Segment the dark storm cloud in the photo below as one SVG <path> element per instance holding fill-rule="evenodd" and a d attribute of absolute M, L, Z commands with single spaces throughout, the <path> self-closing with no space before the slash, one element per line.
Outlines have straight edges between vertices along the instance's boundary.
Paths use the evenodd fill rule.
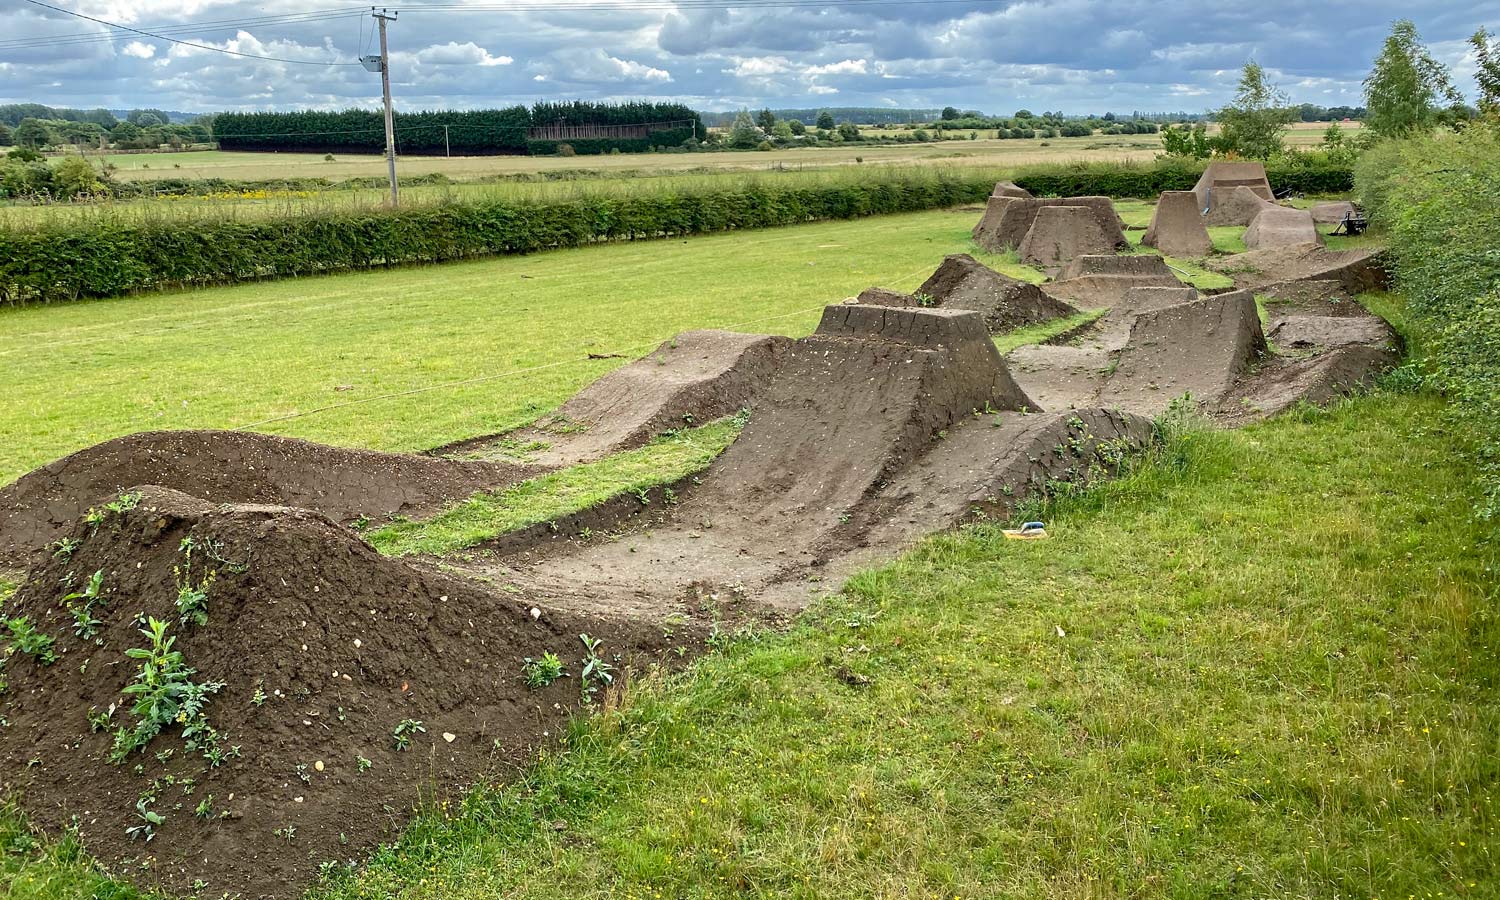
<path fill-rule="evenodd" d="M 1295 100 L 1327 104 L 1358 103 L 1361 81 L 1393 19 L 1409 15 L 1466 91 L 1472 86 L 1463 40 L 1481 24 L 1500 31 L 1500 0 L 1414 4 L 1392 0 L 1266 0 L 1258 4 L 1178 0 L 968 0 L 961 2 L 766 9 L 488 11 L 444 12 L 407 8 L 391 29 L 395 94 L 403 108 L 472 107 L 550 98 L 677 97 L 708 109 L 752 105 L 955 105 L 1005 113 L 1017 108 L 1085 110 L 1201 110 L 1227 100 L 1242 62 L 1253 56 Z M 110 43 L 54 43 L 0 52 L 0 101 L 30 100 L 58 105 L 152 106 L 190 110 L 374 105 L 379 81 L 357 66 L 325 67 L 243 59 L 128 35 Z M 197 29 L 181 37 L 247 53 L 296 59 L 352 61 L 372 43 L 368 20 L 345 19 L 264 27 Z M 280 0 L 58 0 L 76 11 L 145 28 L 175 23 L 299 12 L 316 7 Z M 105 29 L 12 0 L 0 0 L 0 39 L 102 33 Z"/>

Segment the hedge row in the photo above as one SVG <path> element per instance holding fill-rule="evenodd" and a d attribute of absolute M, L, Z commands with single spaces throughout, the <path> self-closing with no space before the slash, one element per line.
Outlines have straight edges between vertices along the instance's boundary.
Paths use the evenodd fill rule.
<path fill-rule="evenodd" d="M 1384 143 L 1367 152 L 1358 165 L 1358 194 L 1373 222 L 1387 230 L 1398 285 L 1404 294 L 1416 329 L 1413 339 L 1434 383 L 1455 402 L 1450 408 L 1453 427 L 1477 439 L 1476 459 L 1486 497 L 1476 511 L 1485 518 L 1500 518 L 1500 239 L 1500 122 L 1471 125 L 1462 132 Z"/>
<path fill-rule="evenodd" d="M 1073 196 L 1096 195 L 1118 198 L 1155 199 L 1162 191 L 1190 191 L 1206 167 L 1206 161 L 1167 158 L 1151 163 L 1080 163 L 1037 166 L 1021 171 L 1013 179 L 1018 185 L 1039 196 Z M 1330 162 L 1320 154 L 1304 154 L 1267 163 L 1267 177 L 1274 190 L 1290 189 L 1305 194 L 1345 193 L 1354 189 L 1353 169 L 1347 165 Z"/>
<path fill-rule="evenodd" d="M 909 176 L 811 187 L 758 186 L 699 191 L 691 194 L 586 199 L 530 204 L 503 202 L 464 203 L 371 212 L 331 212 L 271 221 L 207 221 L 188 229 L 169 223 L 98 223 L 32 231 L 0 229 L 0 300 L 12 304 L 102 297 L 166 287 L 217 284 L 536 251 L 613 240 L 655 238 L 933 209 L 982 200 L 992 191 L 993 179 L 978 176 Z"/>

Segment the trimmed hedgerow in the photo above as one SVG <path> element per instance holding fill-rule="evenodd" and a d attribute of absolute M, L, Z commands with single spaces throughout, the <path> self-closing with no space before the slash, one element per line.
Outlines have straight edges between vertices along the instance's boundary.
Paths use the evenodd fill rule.
<path fill-rule="evenodd" d="M 1121 163 L 1099 162 L 1043 165 L 1028 168 L 1016 174 L 1014 182 L 1037 196 L 1058 197 L 1094 195 L 1121 198 L 1153 199 L 1164 191 L 1191 190 L 1206 166 L 1206 161 L 1166 157 L 1150 163 Z M 1271 161 L 1266 167 L 1268 179 L 1275 190 L 1289 189 L 1306 194 L 1348 193 L 1355 186 L 1351 166 L 1331 162 L 1320 154 L 1300 154 Z"/>
<path fill-rule="evenodd" d="M 984 199 L 993 188 L 993 175 L 908 174 L 802 187 L 755 184 L 686 193 L 528 203 L 502 201 L 460 202 L 395 210 L 328 212 L 264 221 L 210 220 L 186 228 L 171 222 L 126 223 L 102 221 L 81 225 L 0 230 L 0 300 L 13 304 L 99 297 L 167 287 L 215 284 L 536 251 L 612 240 L 656 238 L 940 208 Z"/>
<path fill-rule="evenodd" d="M 1359 164 L 1358 193 L 1374 224 L 1387 230 L 1398 285 L 1407 298 L 1431 381 L 1455 402 L 1451 408 L 1455 425 L 1478 437 L 1478 460 L 1487 500 L 1478 512 L 1486 518 L 1500 517 L 1500 239 L 1500 123 L 1471 125 L 1458 135 L 1442 134 L 1377 145 Z"/>

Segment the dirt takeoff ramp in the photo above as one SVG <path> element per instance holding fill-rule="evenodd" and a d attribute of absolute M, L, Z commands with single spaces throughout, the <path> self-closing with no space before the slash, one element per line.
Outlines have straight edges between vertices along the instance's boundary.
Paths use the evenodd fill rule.
<path fill-rule="evenodd" d="M 67 456 L 28 474 L 0 490 L 0 562 L 19 563 L 59 537 L 83 512 L 134 485 L 155 484 L 219 502 L 280 504 L 318 510 L 336 521 L 432 513 L 449 500 L 528 477 L 530 470 L 520 466 L 338 448 L 289 438 L 233 431 L 172 431 L 140 433 L 110 440 Z"/>
<path fill-rule="evenodd" d="M 881 306 L 914 306 L 979 312 L 989 333 L 999 333 L 1076 314 L 1078 309 L 1045 293 L 1038 286 L 1004 275 L 985 266 L 967 254 L 948 255 L 933 274 L 911 295 L 879 288 L 871 288 L 859 294 L 858 303 Z"/>
<path fill-rule="evenodd" d="M 469 441 L 443 448 L 443 453 L 485 458 L 497 453 L 523 453 L 528 461 L 551 466 L 569 465 L 640 446 L 666 430 L 729 415 L 746 406 L 776 370 L 792 341 L 785 337 L 710 330 L 682 332 L 641 359 L 606 374 L 579 392 L 559 409 L 532 426 L 495 437 Z"/>
<path fill-rule="evenodd" d="M 18 796 L 32 823 L 59 831 L 75 825 L 86 850 L 115 872 L 178 895 L 297 899 L 324 860 L 351 858 L 396 838 L 420 797 L 460 800 L 467 787 L 525 764 L 578 703 L 579 633 L 603 640 L 603 654 L 645 664 L 675 645 L 700 649 L 702 630 L 680 627 L 669 645 L 658 627 L 613 616 L 572 614 L 488 590 L 485 586 L 380 556 L 351 531 L 308 509 L 218 504 L 148 485 L 135 506 L 69 529 L 75 548 L 33 569 L 6 610 L 53 639 L 51 665 L 19 652 L 6 661 L 5 728 L 0 728 L 0 782 Z M 218 685 L 204 694 L 201 717 L 168 718 L 154 735 L 121 692 L 144 665 L 123 651 L 152 647 L 138 614 L 162 621 L 194 684 Z M 533 692 L 519 677 L 523 660 L 551 651 L 565 658 L 574 676 Z M 199 618 L 185 617 L 178 603 L 184 582 L 203 592 Z M 98 572 L 93 598 L 58 602 L 66 590 L 84 593 Z M 137 801 L 161 819 L 143 833 Z"/>
<path fill-rule="evenodd" d="M 1258 212 L 1244 234 L 1244 243 L 1250 251 L 1309 244 L 1324 245 L 1324 239 L 1317 229 L 1312 214 L 1305 210 L 1269 205 Z"/>
<path fill-rule="evenodd" d="M 1213 245 L 1204 223 L 1196 194 L 1190 191 L 1168 191 L 1161 194 L 1154 210 L 1151 221 L 1142 239 L 1142 245 L 1156 248 L 1169 257 L 1196 258 L 1206 256 L 1212 251 Z"/>
<path fill-rule="evenodd" d="M 1134 288 L 1151 287 L 1181 288 L 1185 286 L 1172 272 L 1162 257 L 1149 253 L 1122 255 L 1110 254 L 1083 254 L 1073 259 L 1057 276 L 1055 281 L 1045 284 L 1042 288 L 1047 294 L 1085 308 L 1116 307 L 1122 303 L 1128 291 Z"/>
<path fill-rule="evenodd" d="M 1230 276 L 1237 287 L 1272 296 L 1292 295 L 1302 292 L 1305 282 L 1336 282 L 1340 290 L 1349 295 L 1386 288 L 1389 283 L 1384 251 L 1378 248 L 1331 250 L 1313 243 L 1251 251 L 1246 253 L 1211 258 L 1205 262 L 1207 267 Z"/>
<path fill-rule="evenodd" d="M 1223 161 L 1212 163 L 1207 167 L 1193 189 L 1206 226 L 1248 225 L 1254 211 L 1258 209 L 1255 199 L 1269 204 L 1274 198 L 1263 163 Z M 1238 188 L 1245 188 L 1243 195 Z"/>

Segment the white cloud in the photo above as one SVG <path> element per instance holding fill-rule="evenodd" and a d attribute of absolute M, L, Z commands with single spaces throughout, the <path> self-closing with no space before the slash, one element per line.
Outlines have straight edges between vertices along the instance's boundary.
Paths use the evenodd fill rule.
<path fill-rule="evenodd" d="M 156 48 L 154 45 L 144 43 L 140 41 L 131 41 L 123 47 L 121 51 L 124 55 L 141 59 L 149 59 L 155 56 Z"/>
<path fill-rule="evenodd" d="M 469 41 L 464 43 L 450 42 L 425 48 L 414 55 L 417 63 L 427 65 L 475 65 L 483 67 L 510 65 L 514 61 L 512 57 L 504 55 L 496 56 L 473 42 Z"/>
<path fill-rule="evenodd" d="M 829 75 L 839 75 L 866 74 L 868 67 L 865 59 L 846 59 L 839 62 L 830 64 L 813 66 L 807 69 L 805 73 L 810 76 Z"/>
<path fill-rule="evenodd" d="M 816 95 L 826 95 L 839 93 L 838 89 L 827 85 L 815 85 L 808 86 L 808 93 Z"/>

